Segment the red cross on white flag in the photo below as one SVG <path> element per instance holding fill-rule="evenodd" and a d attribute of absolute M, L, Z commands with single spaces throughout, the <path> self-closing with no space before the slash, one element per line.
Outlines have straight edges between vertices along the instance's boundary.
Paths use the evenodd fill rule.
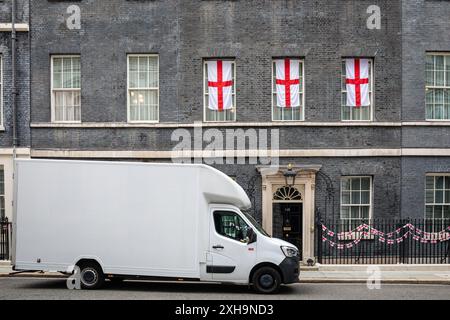
<path fill-rule="evenodd" d="M 300 60 L 285 58 L 287 59 L 277 60 L 275 61 L 276 65 L 276 82 L 277 102 L 277 106 L 283 108 L 300 107 L 300 97 L 299 93 L 300 83 Z"/>
<path fill-rule="evenodd" d="M 347 106 L 355 107 L 368 106 L 370 105 L 369 90 L 369 59 L 362 59 L 356 58 L 354 59 L 346 59 L 346 77 L 347 99 Z"/>
<path fill-rule="evenodd" d="M 208 77 L 209 106 L 209 109 L 214 110 L 221 112 L 225 110 L 233 109 L 233 101 L 232 90 L 233 86 L 232 71 L 232 61 L 214 60 L 211 61 L 207 61 Z"/>

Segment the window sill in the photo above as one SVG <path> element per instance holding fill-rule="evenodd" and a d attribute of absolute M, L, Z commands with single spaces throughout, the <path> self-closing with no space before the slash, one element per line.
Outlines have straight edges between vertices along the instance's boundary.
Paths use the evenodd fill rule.
<path fill-rule="evenodd" d="M 191 123 L 165 122 L 164 123 L 158 122 L 95 122 L 61 123 L 53 122 L 49 123 L 43 122 L 30 124 L 31 128 L 192 128 L 200 126 L 207 127 L 401 127 L 403 123 L 399 122 L 324 122 L 290 121 L 258 122 L 202 122 Z"/>

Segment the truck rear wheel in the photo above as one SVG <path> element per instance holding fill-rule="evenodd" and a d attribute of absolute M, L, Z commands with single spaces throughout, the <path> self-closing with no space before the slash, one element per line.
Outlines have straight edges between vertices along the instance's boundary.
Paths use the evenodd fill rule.
<path fill-rule="evenodd" d="M 90 290 L 99 289 L 103 285 L 105 278 L 103 272 L 101 268 L 97 263 L 93 262 L 88 262 L 80 265 L 80 280 L 82 289 L 86 289 Z"/>
<path fill-rule="evenodd" d="M 278 291 L 281 284 L 281 277 L 278 271 L 271 267 L 263 267 L 255 271 L 252 280 L 253 286 L 255 290 L 259 293 L 268 294 L 273 294 Z"/>

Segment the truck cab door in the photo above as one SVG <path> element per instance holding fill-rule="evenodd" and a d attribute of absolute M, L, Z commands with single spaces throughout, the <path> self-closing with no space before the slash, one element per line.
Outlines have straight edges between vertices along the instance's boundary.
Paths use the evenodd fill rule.
<path fill-rule="evenodd" d="M 249 279 L 249 275 L 256 262 L 256 242 L 250 244 L 248 243 L 250 231 L 250 227 L 238 213 L 231 210 L 225 210 L 215 209 L 211 211 L 210 217 L 211 221 L 210 226 L 210 249 L 212 260 L 212 265 L 207 265 L 207 272 L 212 274 L 213 281 L 223 281 L 247 283 Z"/>

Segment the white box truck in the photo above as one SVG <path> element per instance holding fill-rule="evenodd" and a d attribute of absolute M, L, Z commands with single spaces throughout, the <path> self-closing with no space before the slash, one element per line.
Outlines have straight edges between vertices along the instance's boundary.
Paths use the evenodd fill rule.
<path fill-rule="evenodd" d="M 13 260 L 14 270 L 58 272 L 73 274 L 75 270 L 79 271 L 82 289 L 98 289 L 106 279 L 179 279 L 226 283 L 251 284 L 259 293 L 275 293 L 280 285 L 297 282 L 299 275 L 299 250 L 291 244 L 269 236 L 252 217 L 240 211 L 251 207 L 251 203 L 245 192 L 237 183 L 220 171 L 205 165 L 160 164 L 115 162 L 48 160 L 16 160 L 13 232 Z"/>

